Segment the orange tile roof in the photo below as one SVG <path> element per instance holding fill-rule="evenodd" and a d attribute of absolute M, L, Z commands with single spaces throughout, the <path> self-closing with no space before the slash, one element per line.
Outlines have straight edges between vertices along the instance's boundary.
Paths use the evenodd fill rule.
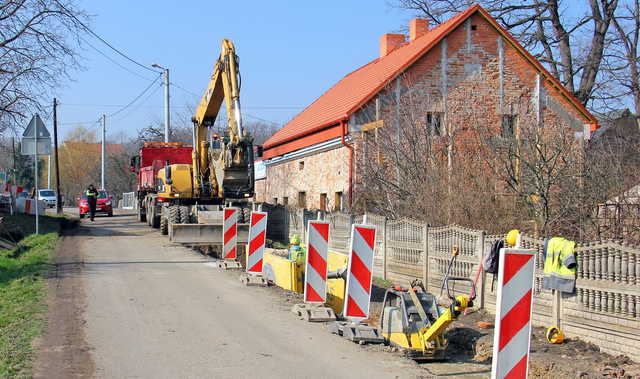
<path fill-rule="evenodd" d="M 493 25 L 524 55 L 529 59 L 530 63 L 558 88 L 562 94 L 570 100 L 587 118 L 592 117 L 586 109 L 554 78 L 503 28 L 479 5 L 474 5 L 424 34 L 415 40 L 400 47 L 385 56 L 376 59 L 347 75 L 291 120 L 263 144 L 266 150 L 316 132 L 346 119 L 374 96 L 408 67 L 430 50 L 443 38 L 477 11 Z"/>
<path fill-rule="evenodd" d="M 308 134 L 345 119 L 371 97 L 392 80 L 409 65 L 419 58 L 454 27 L 478 9 L 478 6 L 473 6 L 434 28 L 412 42 L 406 44 L 383 57 L 378 58 L 347 75 L 306 108 L 264 143 L 264 147 L 268 148 L 291 140 L 303 135 Z"/>

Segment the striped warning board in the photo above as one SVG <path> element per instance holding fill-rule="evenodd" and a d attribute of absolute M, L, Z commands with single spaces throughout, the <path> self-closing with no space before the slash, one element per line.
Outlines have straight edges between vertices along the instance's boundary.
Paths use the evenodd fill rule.
<path fill-rule="evenodd" d="M 346 288 L 343 316 L 349 318 L 357 320 L 366 319 L 369 313 L 369 308 L 372 279 L 372 275 L 376 228 L 368 225 L 353 225 L 351 233 L 351 241 Z"/>
<path fill-rule="evenodd" d="M 307 303 L 324 303 L 326 300 L 327 276 L 327 266 L 329 227 L 329 223 L 322 221 L 310 221 L 308 222 L 307 243 L 307 253 L 305 271 L 304 301 Z"/>
<path fill-rule="evenodd" d="M 224 208 L 223 213 L 224 220 L 223 221 L 223 257 L 226 259 L 237 259 L 237 226 L 238 208 Z"/>
<path fill-rule="evenodd" d="M 247 255 L 247 273 L 262 273 L 263 260 L 263 256 L 265 248 L 266 232 L 268 214 L 264 212 L 252 212 L 250 221 L 249 240 L 249 247 Z"/>
<path fill-rule="evenodd" d="M 532 291 L 534 279 L 536 251 L 531 249 L 501 249 L 500 254 L 496 311 L 492 371 L 492 379 L 513 378 L 527 378 L 531 328 L 532 300 Z"/>

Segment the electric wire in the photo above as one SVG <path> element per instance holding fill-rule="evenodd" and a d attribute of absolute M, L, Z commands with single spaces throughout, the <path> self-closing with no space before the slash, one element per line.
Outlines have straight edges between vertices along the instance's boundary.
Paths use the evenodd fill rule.
<path fill-rule="evenodd" d="M 125 106 L 118 110 L 106 116 L 110 118 L 122 112 L 132 105 L 133 104 L 140 98 L 150 89 L 151 89 L 153 85 L 157 83 L 158 79 L 160 79 L 161 75 L 159 74 L 155 79 L 155 80 L 148 85 L 143 91 L 127 104 Z"/>
<path fill-rule="evenodd" d="M 115 47 L 96 33 L 79 19 L 71 12 L 70 12 L 63 6 L 62 6 L 71 16 L 74 19 L 90 34 L 99 40 L 111 49 L 121 56 L 133 63 L 146 70 L 156 73 L 160 73 L 160 72 L 149 67 L 135 60 L 124 53 Z"/>
<path fill-rule="evenodd" d="M 115 119 L 111 122 L 119 122 L 127 118 L 132 114 L 138 110 L 152 97 L 159 91 L 161 87 L 159 86 L 158 86 L 145 97 L 138 105 L 134 107 L 128 112 L 122 116 Z"/>
<path fill-rule="evenodd" d="M 150 81 L 154 80 L 152 79 L 144 76 L 136 72 L 129 69 L 115 60 L 99 49 L 82 37 L 79 38 L 90 47 L 101 55 L 112 63 L 131 74 L 143 79 Z"/>

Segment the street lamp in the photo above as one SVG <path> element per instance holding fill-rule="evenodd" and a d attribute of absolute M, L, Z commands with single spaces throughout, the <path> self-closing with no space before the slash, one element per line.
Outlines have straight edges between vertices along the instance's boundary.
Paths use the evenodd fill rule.
<path fill-rule="evenodd" d="M 169 98 L 169 69 L 163 67 L 156 63 L 154 63 L 150 66 L 152 67 L 160 69 L 163 71 L 163 81 L 165 89 L 164 92 L 164 100 L 165 122 L 165 129 L 164 136 L 165 142 L 169 142 L 170 119 Z"/>

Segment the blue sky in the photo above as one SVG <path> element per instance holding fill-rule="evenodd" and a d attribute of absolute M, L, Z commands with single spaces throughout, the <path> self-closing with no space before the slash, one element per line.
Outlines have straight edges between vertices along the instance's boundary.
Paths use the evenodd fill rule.
<path fill-rule="evenodd" d="M 371 1 L 325 1 L 319 2 L 297 1 L 88 1 L 79 2 L 86 11 L 94 16 L 91 26 L 95 32 L 134 59 L 146 64 L 156 62 L 170 69 L 171 81 L 187 91 L 171 87 L 172 118 L 197 103 L 208 81 L 223 38 L 230 38 L 235 44 L 239 56 L 242 79 L 241 98 L 245 120 L 265 119 L 279 124 L 287 121 L 347 73 L 377 57 L 379 37 L 384 33 L 396 31 L 408 22 L 411 14 L 389 7 L 385 0 Z M 137 75 L 125 71 L 88 46 L 83 53 L 85 70 L 76 73 L 73 81 L 56 92 L 60 105 L 58 114 L 62 137 L 79 121 L 89 126 L 104 113 L 109 114 L 136 97 L 151 82 L 138 75 L 153 79 L 155 75 L 123 59 L 92 37 L 84 36 L 88 42 Z M 163 90 L 157 83 L 150 94 L 129 109 L 107 120 L 107 138 L 114 138 L 123 132 L 134 136 L 136 130 L 163 118 Z"/>

